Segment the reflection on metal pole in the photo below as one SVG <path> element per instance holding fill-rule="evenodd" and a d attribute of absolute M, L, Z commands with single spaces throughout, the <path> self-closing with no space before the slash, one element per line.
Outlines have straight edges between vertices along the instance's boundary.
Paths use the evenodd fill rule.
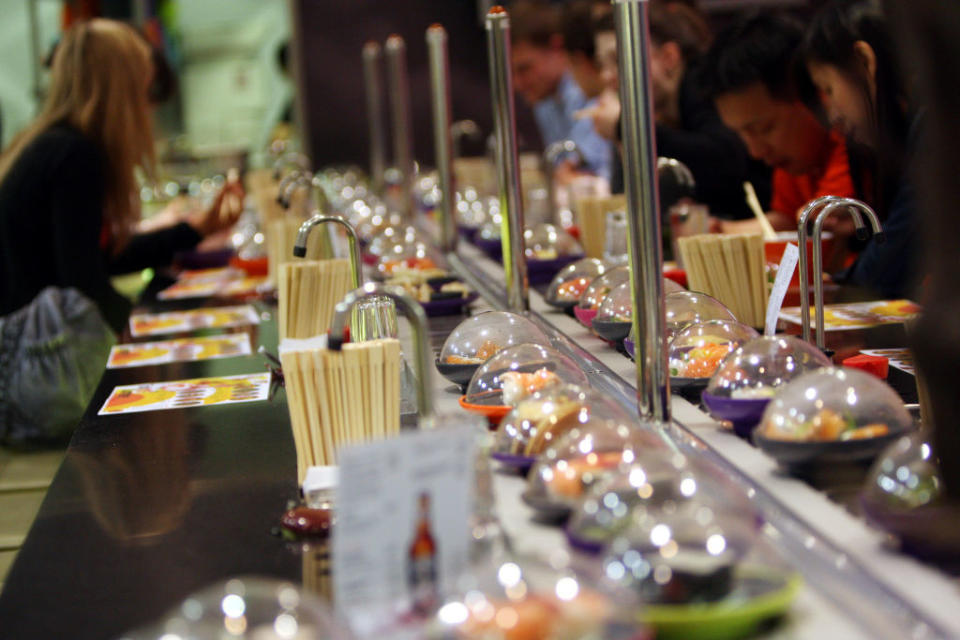
<path fill-rule="evenodd" d="M 455 194 L 453 182 L 453 165 L 451 131 L 451 101 L 449 81 L 449 65 L 446 30 L 440 25 L 435 24 L 428 28 L 426 35 L 430 72 L 431 100 L 434 130 L 434 149 L 441 196 L 439 209 L 440 219 L 440 247 L 443 252 L 448 253 L 456 250 L 458 239 L 454 216 L 454 208 Z"/>
<path fill-rule="evenodd" d="M 362 53 L 364 82 L 365 86 L 370 152 L 369 168 L 374 192 L 381 194 L 383 186 L 383 179 L 386 167 L 386 153 L 385 126 L 383 114 L 381 86 L 381 46 L 372 40 L 364 45 Z"/>
<path fill-rule="evenodd" d="M 412 212 L 411 190 L 413 181 L 412 129 L 409 82 L 407 70 L 406 49 L 405 42 L 401 36 L 395 34 L 388 37 L 385 45 L 391 117 L 393 133 L 394 166 L 401 172 L 402 204 L 405 214 L 410 216 Z"/>
<path fill-rule="evenodd" d="M 507 289 L 507 309 L 519 313 L 528 309 L 527 270 L 523 245 L 524 219 L 520 192 L 519 164 L 517 154 L 515 116 L 512 73 L 510 59 L 510 27 L 508 13 L 500 6 L 495 6 L 487 13 L 486 24 L 489 68 L 496 143 L 496 163 L 498 190 L 502 219 L 501 241 Z"/>
<path fill-rule="evenodd" d="M 665 343 L 665 316 L 663 300 L 662 247 L 651 87 L 647 59 L 649 39 L 647 0 L 614 0 L 613 5 L 617 31 L 624 152 L 624 177 L 629 223 L 628 248 L 634 309 L 633 320 L 636 344 L 638 406 L 641 417 L 664 422 L 670 420 L 669 383 Z"/>

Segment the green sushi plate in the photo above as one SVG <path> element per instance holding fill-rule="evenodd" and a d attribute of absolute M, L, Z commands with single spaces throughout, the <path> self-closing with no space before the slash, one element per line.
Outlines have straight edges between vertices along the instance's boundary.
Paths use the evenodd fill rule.
<path fill-rule="evenodd" d="M 744 566 L 737 570 L 731 591 L 724 599 L 714 602 L 677 605 L 660 604 L 646 605 L 641 614 L 642 621 L 655 631 L 655 637 L 659 640 L 730 640 L 748 637 L 763 623 L 786 613 L 804 583 L 800 574 L 753 566 Z"/>

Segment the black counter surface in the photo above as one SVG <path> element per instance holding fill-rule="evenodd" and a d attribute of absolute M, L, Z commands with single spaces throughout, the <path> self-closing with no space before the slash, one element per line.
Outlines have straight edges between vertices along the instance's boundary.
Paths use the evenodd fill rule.
<path fill-rule="evenodd" d="M 271 533 L 289 500 L 297 496 L 295 451 L 282 389 L 269 401 L 98 417 L 96 413 L 114 387 L 123 384 L 263 372 L 266 365 L 262 355 L 106 371 L 85 415 L 74 434 L 63 463 L 51 485 L 35 521 L 9 573 L 0 600 L 0 639 L 112 638 L 158 617 L 189 593 L 228 576 L 257 574 L 301 580 L 301 559 L 293 549 Z M 259 343 L 276 350 L 276 326 L 269 312 L 263 324 L 250 330 L 254 352 Z"/>

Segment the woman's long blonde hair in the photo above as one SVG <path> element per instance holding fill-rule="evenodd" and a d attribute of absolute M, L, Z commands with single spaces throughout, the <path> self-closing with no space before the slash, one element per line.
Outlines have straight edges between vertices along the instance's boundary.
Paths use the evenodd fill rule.
<path fill-rule="evenodd" d="M 0 159 L 0 183 L 22 153 L 40 134 L 57 124 L 69 124 L 101 147 L 107 161 L 103 217 L 110 230 L 113 247 L 118 249 L 128 239 L 133 225 L 140 217 L 140 198 L 134 171 L 136 166 L 141 166 L 148 175 L 152 175 L 154 166 L 154 144 L 148 94 L 152 71 L 151 53 L 148 44 L 132 27 L 117 21 L 96 19 L 74 26 L 65 33 L 54 55 L 48 96 L 40 114 L 12 143 Z"/>

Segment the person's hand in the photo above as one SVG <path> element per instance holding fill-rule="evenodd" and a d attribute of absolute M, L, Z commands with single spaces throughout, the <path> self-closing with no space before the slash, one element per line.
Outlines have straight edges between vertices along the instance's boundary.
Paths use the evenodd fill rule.
<path fill-rule="evenodd" d="M 199 211 L 192 215 L 188 221 L 200 235 L 205 237 L 233 226 L 239 218 L 243 210 L 243 202 L 245 194 L 242 184 L 236 179 L 228 179 L 224 186 L 216 196 L 210 207 L 203 211 Z"/>
<path fill-rule="evenodd" d="M 619 137 L 617 133 L 620 117 L 621 107 L 619 99 L 616 93 L 609 89 L 605 89 L 596 99 L 592 105 L 578 111 L 573 115 L 578 119 L 588 118 L 592 120 L 597 133 L 608 140 L 615 140 Z"/>

